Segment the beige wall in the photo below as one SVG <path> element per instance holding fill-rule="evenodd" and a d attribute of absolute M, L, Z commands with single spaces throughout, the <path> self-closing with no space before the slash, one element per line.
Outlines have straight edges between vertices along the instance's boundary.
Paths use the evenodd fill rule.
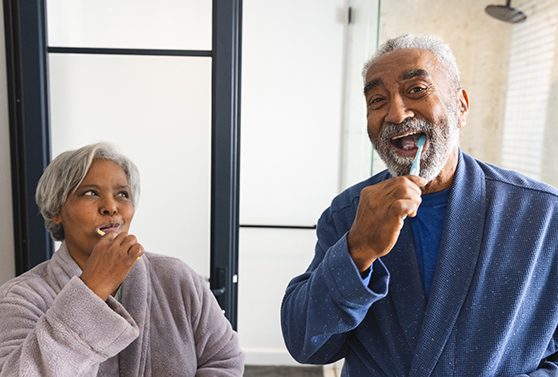
<path fill-rule="evenodd" d="M 406 33 L 438 34 L 452 47 L 460 68 L 462 85 L 469 93 L 471 107 L 467 124 L 462 133 L 461 149 L 479 159 L 499 165 L 501 132 L 504 116 L 504 106 L 507 77 L 507 64 L 509 55 L 510 33 L 512 25 L 489 17 L 484 10 L 487 4 L 487 0 L 453 1 L 400 0 L 382 2 L 380 18 L 380 44 L 390 38 Z"/>
<path fill-rule="evenodd" d="M 552 75 L 552 83 L 549 95 L 549 105 L 547 108 L 547 118 L 544 139 L 542 168 L 542 179 L 546 182 L 558 187 L 558 164 L 556 160 L 556 156 L 558 149 L 558 64 L 558 53 L 555 57 Z M 555 49 L 558 50 L 558 42 Z"/>
<path fill-rule="evenodd" d="M 5 43 L 3 17 L 0 17 L 0 178 L 0 219 L 0 285 L 15 276 L 14 248 L 13 235 L 12 199 L 10 157 L 9 138 L 9 127 L 7 89 L 6 74 Z M 0 7 L 0 16 L 3 10 Z"/>

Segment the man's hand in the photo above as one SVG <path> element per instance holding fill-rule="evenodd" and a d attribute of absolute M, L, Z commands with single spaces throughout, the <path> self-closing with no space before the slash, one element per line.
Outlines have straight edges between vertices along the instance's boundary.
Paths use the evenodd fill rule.
<path fill-rule="evenodd" d="M 376 185 L 366 187 L 361 191 L 360 200 L 355 219 L 349 232 L 348 237 L 349 252 L 358 269 L 362 272 L 369 268 L 376 259 L 389 253 L 397 241 L 406 216 L 414 217 L 421 202 L 421 187 L 425 186 L 427 182 L 424 178 L 413 176 L 393 177 Z"/>
<path fill-rule="evenodd" d="M 105 301 L 109 295 L 116 291 L 127 275 L 135 262 L 144 252 L 142 245 L 138 243 L 136 237 L 125 232 L 117 234 L 113 233 L 108 233 L 99 240 L 85 264 L 80 278 L 92 291 Z"/>

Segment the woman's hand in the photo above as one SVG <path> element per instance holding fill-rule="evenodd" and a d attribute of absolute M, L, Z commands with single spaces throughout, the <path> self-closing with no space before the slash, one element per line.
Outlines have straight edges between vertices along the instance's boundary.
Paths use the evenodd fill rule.
<path fill-rule="evenodd" d="M 136 237 L 125 232 L 117 234 L 113 233 L 108 233 L 99 240 L 84 266 L 83 271 L 80 277 L 85 284 L 96 294 L 105 301 L 107 300 L 109 295 L 116 291 L 127 275 L 136 261 L 144 252 L 142 245 L 138 243 Z"/>

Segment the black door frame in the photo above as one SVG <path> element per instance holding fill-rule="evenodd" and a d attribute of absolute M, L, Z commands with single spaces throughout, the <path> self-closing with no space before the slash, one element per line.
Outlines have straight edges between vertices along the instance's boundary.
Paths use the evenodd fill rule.
<path fill-rule="evenodd" d="M 211 51 L 118 49 L 92 49 L 49 47 L 47 43 L 46 12 L 46 0 L 3 0 L 5 29 L 10 129 L 10 136 L 16 275 L 20 274 L 53 256 L 54 247 L 34 199 L 35 188 L 42 173 L 50 161 L 50 139 L 48 87 L 48 53 L 61 53 L 204 56 L 212 58 L 212 157 L 211 180 L 211 237 L 210 286 L 233 328 L 237 328 L 239 195 L 240 137 L 240 87 L 241 51 L 242 0 L 213 0 L 213 45 Z"/>

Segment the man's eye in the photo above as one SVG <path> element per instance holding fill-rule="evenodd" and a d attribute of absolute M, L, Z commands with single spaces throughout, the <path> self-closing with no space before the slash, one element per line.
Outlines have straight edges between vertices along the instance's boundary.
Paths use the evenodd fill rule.
<path fill-rule="evenodd" d="M 423 87 L 414 87 L 411 89 L 411 93 L 419 93 L 427 89 Z"/>
<path fill-rule="evenodd" d="M 377 98 L 373 98 L 368 102 L 369 106 L 378 106 L 383 100 L 383 98 L 379 97 L 375 97 Z"/>

